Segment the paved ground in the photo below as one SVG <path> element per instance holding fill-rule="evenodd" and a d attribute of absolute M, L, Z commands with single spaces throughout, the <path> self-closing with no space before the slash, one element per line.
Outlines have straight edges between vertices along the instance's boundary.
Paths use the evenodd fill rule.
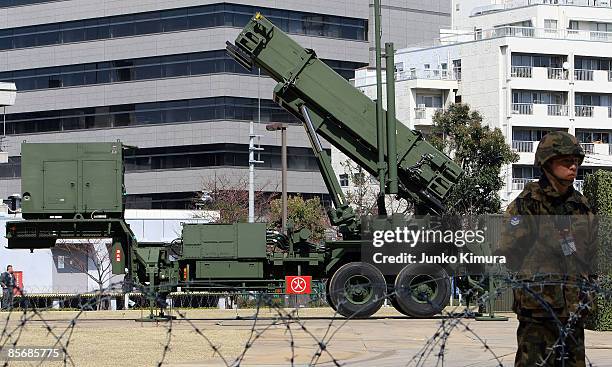
<path fill-rule="evenodd" d="M 289 323 L 277 320 L 275 311 L 264 309 L 256 322 L 245 317 L 253 314 L 253 310 L 240 310 L 241 319 L 235 319 L 236 311 L 227 310 L 184 310 L 190 321 L 175 321 L 171 324 L 134 322 L 141 312 L 89 312 L 78 317 L 74 329 L 70 328 L 70 320 L 75 317 L 75 312 L 48 312 L 20 327 L 18 314 L 12 314 L 9 320 L 7 330 L 14 330 L 11 336 L 12 341 L 20 331 L 18 346 L 49 345 L 56 338 L 48 332 L 47 326 L 65 341 L 70 339 L 68 349 L 75 366 L 154 366 L 161 360 L 165 346 L 169 345 L 164 361 L 165 365 L 174 367 L 211 366 L 223 366 L 227 364 L 213 352 L 211 344 L 218 348 L 229 365 L 244 352 L 246 341 L 253 341 L 240 366 L 286 366 L 291 364 L 292 352 L 295 366 L 309 365 L 319 349 L 318 341 L 327 340 L 326 349 L 318 360 L 317 365 L 328 366 L 334 357 L 343 366 L 435 366 L 439 360 L 441 343 L 431 344 L 432 336 L 450 333 L 443 350 L 444 366 L 498 366 L 497 358 L 505 366 L 512 366 L 517 321 L 513 318 L 506 322 L 481 322 L 465 319 L 437 319 L 419 320 L 402 317 L 390 308 L 383 309 L 372 319 L 347 321 L 341 318 L 334 318 L 331 309 L 301 309 L 295 320 Z M 586 332 L 587 354 L 594 366 L 612 366 L 612 332 Z M 0 330 L 4 329 L 7 313 L 0 313 Z M 44 366 L 63 365 L 56 363 L 45 363 Z M 4 335 L 0 340 L 0 346 L 7 340 Z M 10 365 L 37 365 L 11 363 Z"/>

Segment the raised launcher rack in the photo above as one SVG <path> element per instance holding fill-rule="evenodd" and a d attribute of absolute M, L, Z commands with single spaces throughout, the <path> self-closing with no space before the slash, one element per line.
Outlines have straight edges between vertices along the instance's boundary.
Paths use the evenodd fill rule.
<path fill-rule="evenodd" d="M 123 174 L 123 144 L 119 142 L 105 143 L 23 143 L 21 147 L 22 163 L 22 214 L 24 219 L 38 219 L 61 218 L 65 219 L 118 218 L 123 218 L 124 209 L 123 200 L 124 187 Z"/>

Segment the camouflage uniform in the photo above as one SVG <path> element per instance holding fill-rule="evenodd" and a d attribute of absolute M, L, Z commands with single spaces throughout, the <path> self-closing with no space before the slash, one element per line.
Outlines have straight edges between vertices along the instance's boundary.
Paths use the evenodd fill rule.
<path fill-rule="evenodd" d="M 515 285 L 513 310 L 517 315 L 520 323 L 517 332 L 518 349 L 515 360 L 515 367 L 532 366 L 585 366 L 583 318 L 586 312 L 579 304 L 588 301 L 581 285 L 585 278 L 581 276 L 588 267 L 581 262 L 590 256 L 594 243 L 594 216 L 584 196 L 571 187 L 564 195 L 556 191 L 544 173 L 539 181 L 527 184 L 522 192 L 508 207 L 505 216 L 505 222 L 499 254 L 507 256 L 509 264 L 521 264 L 516 268 L 520 282 Z M 584 158 L 584 152 L 574 137 L 567 133 L 553 132 L 542 138 L 536 153 L 536 165 L 543 166 L 547 160 L 560 155 L 571 155 Z M 567 234 L 571 238 L 575 251 L 568 256 L 560 244 Z M 565 338 L 561 333 L 562 326 L 569 326 Z M 581 315 L 577 319 L 571 315 Z"/>

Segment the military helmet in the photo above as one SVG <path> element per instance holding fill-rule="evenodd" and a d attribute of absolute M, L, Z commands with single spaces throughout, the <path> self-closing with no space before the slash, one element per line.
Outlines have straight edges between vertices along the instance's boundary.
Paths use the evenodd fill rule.
<path fill-rule="evenodd" d="M 570 155 L 579 157 L 581 163 L 585 156 L 584 151 L 576 138 L 572 135 L 566 132 L 558 131 L 554 131 L 545 135 L 539 142 L 535 155 L 535 165 L 538 166 L 543 167 L 546 162 L 552 158 L 564 155 Z"/>

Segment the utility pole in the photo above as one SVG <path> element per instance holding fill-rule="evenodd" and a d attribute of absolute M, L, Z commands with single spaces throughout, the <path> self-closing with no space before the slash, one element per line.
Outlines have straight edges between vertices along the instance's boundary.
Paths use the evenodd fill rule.
<path fill-rule="evenodd" d="M 286 233 L 287 219 L 288 215 L 287 192 L 287 136 L 286 138 L 287 130 L 287 125 L 282 123 L 275 123 L 266 125 L 266 130 L 271 131 L 281 131 L 281 158 L 282 180 L 282 233 Z"/>
<path fill-rule="evenodd" d="M 385 128 L 385 122 L 383 118 L 382 99 L 382 82 L 381 59 L 381 25 L 380 0 L 374 0 L 374 9 L 375 27 L 374 31 L 375 45 L 376 82 L 377 86 L 376 91 L 376 115 L 377 137 L 378 161 L 379 193 L 377 202 L 379 215 L 386 215 L 385 202 L 385 181 L 386 171 L 384 143 L 386 133 Z"/>
<path fill-rule="evenodd" d="M 263 161 L 255 159 L 255 152 L 263 151 L 263 148 L 259 147 L 259 139 L 262 136 L 254 134 L 254 122 L 250 120 L 249 141 L 249 172 L 248 211 L 248 223 L 254 223 L 255 219 L 255 195 L 254 193 L 255 189 L 254 178 L 255 164 L 263 163 Z M 257 147 L 255 145 L 255 139 L 258 139 Z"/>

